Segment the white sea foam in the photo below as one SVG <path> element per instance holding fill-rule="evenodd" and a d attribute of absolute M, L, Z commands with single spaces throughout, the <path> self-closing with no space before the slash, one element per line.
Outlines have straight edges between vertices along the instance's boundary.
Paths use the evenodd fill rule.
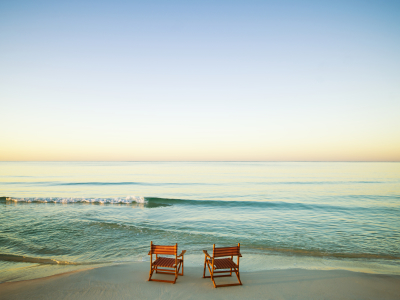
<path fill-rule="evenodd" d="M 142 204 L 147 203 L 146 199 L 141 196 L 128 196 L 126 197 L 104 198 L 90 198 L 68 197 L 47 197 L 25 198 L 7 198 L 6 201 L 23 202 L 28 202 L 49 203 L 89 203 L 112 204 L 128 204 L 137 203 Z"/>
<path fill-rule="evenodd" d="M 133 201 L 137 203 L 146 203 L 146 201 L 144 197 L 140 196 L 127 196 L 126 199 L 126 201 Z"/>

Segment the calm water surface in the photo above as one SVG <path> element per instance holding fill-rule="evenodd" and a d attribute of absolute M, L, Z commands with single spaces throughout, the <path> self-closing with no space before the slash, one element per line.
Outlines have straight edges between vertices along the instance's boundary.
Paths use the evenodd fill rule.
<path fill-rule="evenodd" d="M 0 162 L 0 215 L 0 282 L 33 278 L 89 266 L 132 261 L 147 261 L 150 241 L 161 244 L 178 243 L 180 249 L 187 249 L 186 265 L 201 266 L 203 261 L 202 249 L 211 249 L 213 244 L 228 246 L 241 242 L 243 257 L 241 264 L 242 271 L 294 268 L 321 269 L 343 269 L 377 273 L 400 274 L 400 163 L 322 163 L 214 162 Z"/>

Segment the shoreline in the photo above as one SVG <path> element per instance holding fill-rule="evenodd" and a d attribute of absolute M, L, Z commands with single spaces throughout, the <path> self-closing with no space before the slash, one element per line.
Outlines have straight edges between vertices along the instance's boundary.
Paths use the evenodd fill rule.
<path fill-rule="evenodd" d="M 184 276 L 180 276 L 175 284 L 155 282 L 148 282 L 149 262 L 132 262 L 72 271 L 41 278 L 14 282 L 5 282 L 0 284 L 0 300 L 13 299 L 154 299 L 306 299 L 400 299 L 400 275 L 373 274 L 340 270 L 316 270 L 294 269 L 241 272 L 242 286 L 214 288 L 209 278 L 202 279 L 203 267 L 185 267 Z M 236 281 L 235 277 L 219 278 L 219 284 L 223 281 L 232 282 Z M 166 275 L 156 275 L 161 277 Z"/>

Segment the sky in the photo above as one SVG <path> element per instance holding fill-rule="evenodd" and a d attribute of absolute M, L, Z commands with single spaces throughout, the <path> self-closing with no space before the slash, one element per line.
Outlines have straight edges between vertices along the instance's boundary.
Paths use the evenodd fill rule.
<path fill-rule="evenodd" d="M 16 1 L 0 1 L 0 161 L 303 161 L 400 161 L 400 1 L 91 1 Z"/>

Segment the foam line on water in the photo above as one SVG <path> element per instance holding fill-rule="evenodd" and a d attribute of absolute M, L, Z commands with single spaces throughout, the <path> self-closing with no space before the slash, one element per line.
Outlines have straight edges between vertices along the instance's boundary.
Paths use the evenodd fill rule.
<path fill-rule="evenodd" d="M 52 203 L 89 203 L 112 204 L 120 204 L 143 203 L 147 203 L 146 199 L 141 196 L 128 196 L 126 197 L 104 198 L 91 198 L 69 197 L 28 197 L 22 198 L 6 197 L 5 200 L 8 201 L 20 202 L 24 202 L 31 203 L 29 202 Z"/>
<path fill-rule="evenodd" d="M 99 262 L 88 262 L 82 263 L 67 261 L 60 260 L 48 258 L 37 257 L 33 257 L 21 255 L 4 254 L 0 254 L 0 261 L 18 262 L 33 263 L 41 264 L 60 265 L 82 265 L 99 264 Z"/>

